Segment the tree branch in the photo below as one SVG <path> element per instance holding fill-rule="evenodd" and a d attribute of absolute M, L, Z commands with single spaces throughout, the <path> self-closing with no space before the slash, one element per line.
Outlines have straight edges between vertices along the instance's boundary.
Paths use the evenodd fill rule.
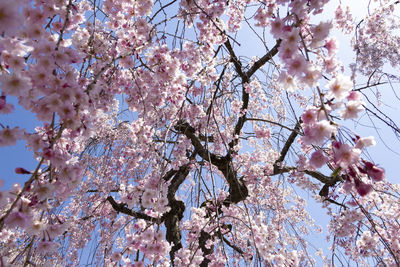
<path fill-rule="evenodd" d="M 126 203 L 117 203 L 112 196 L 108 196 L 106 200 L 110 203 L 114 210 L 121 213 L 134 217 L 138 219 L 144 219 L 144 220 L 156 223 L 161 223 L 162 220 L 158 218 L 154 218 L 142 213 L 136 212 L 132 210 L 127 207 Z"/>
<path fill-rule="evenodd" d="M 282 40 L 280 39 L 279 38 L 276 42 L 275 46 L 270 50 L 261 58 L 253 64 L 251 68 L 247 71 L 246 76 L 249 78 L 260 68 L 266 63 L 270 60 L 278 53 L 278 49 L 280 45 Z"/>

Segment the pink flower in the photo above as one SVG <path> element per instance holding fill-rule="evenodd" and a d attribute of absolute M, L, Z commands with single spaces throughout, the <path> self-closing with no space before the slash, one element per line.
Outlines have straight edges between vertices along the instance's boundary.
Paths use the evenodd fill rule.
<path fill-rule="evenodd" d="M 324 154 L 322 150 L 318 150 L 313 153 L 310 159 L 310 165 L 314 168 L 321 168 L 328 160 L 328 159 Z"/>
<path fill-rule="evenodd" d="M 345 109 L 338 112 L 343 119 L 355 119 L 358 117 L 358 113 L 364 110 L 364 108 L 362 105 L 363 103 L 359 101 L 355 101 L 351 100 L 353 101 L 348 101 L 345 105 Z"/>
<path fill-rule="evenodd" d="M 355 179 L 355 186 L 357 191 L 360 196 L 364 196 L 368 194 L 373 190 L 372 185 L 368 184 L 367 184 L 363 182 L 358 179 Z"/>
<path fill-rule="evenodd" d="M 353 86 L 353 84 L 349 77 L 339 74 L 336 78 L 332 79 L 326 86 L 329 90 L 327 96 L 329 98 L 333 97 L 337 99 L 336 100 L 340 101 L 347 97 L 349 93 Z"/>
<path fill-rule="evenodd" d="M 23 228 L 28 227 L 31 222 L 31 217 L 26 214 L 27 213 L 17 211 L 10 214 L 7 218 L 5 222 L 10 228 L 18 227 Z"/>
<path fill-rule="evenodd" d="M 51 253 L 55 251 L 57 247 L 56 244 L 50 241 L 39 241 L 37 245 L 37 252 L 40 253 Z"/>
<path fill-rule="evenodd" d="M 257 11 L 255 17 L 254 15 L 254 19 L 258 22 L 254 25 L 258 26 L 265 27 L 268 25 L 268 14 L 266 10 L 265 9 L 260 7 Z"/>
<path fill-rule="evenodd" d="M 22 137 L 23 131 L 18 128 L 20 127 L 15 127 L 12 129 L 11 129 L 8 127 L 4 128 L 0 131 L 0 147 L 5 146 L 11 146 L 16 144 L 17 140 L 21 138 Z"/>
<path fill-rule="evenodd" d="M 384 169 L 378 167 L 374 164 L 370 162 L 364 162 L 367 174 L 375 181 L 382 181 L 385 177 L 385 173 Z"/>
<path fill-rule="evenodd" d="M 382 181 L 385 177 L 385 173 L 384 169 L 375 166 L 370 170 L 369 169 L 368 174 L 373 180 L 378 181 Z"/>
<path fill-rule="evenodd" d="M 291 43 L 287 43 L 283 42 L 279 47 L 279 52 L 278 56 L 285 62 L 288 62 L 293 56 L 297 54 L 298 48 L 299 47 L 295 46 Z"/>
<path fill-rule="evenodd" d="M 290 28 L 290 31 L 285 31 L 284 34 L 283 38 L 282 38 L 284 43 L 286 43 L 292 45 L 293 47 L 297 47 L 297 45 L 300 40 L 300 33 L 299 35 L 300 30 L 297 28 Z"/>
<path fill-rule="evenodd" d="M 335 57 L 329 57 L 331 58 L 326 58 L 324 61 L 324 70 L 328 73 L 333 73 L 338 68 L 340 64 L 339 63 Z"/>
<path fill-rule="evenodd" d="M 4 206 L 7 204 L 8 194 L 10 194 L 6 191 L 0 191 L 0 206 Z M 0 189 L 3 186 L 4 182 L 4 180 L 0 179 Z"/>
<path fill-rule="evenodd" d="M 334 159 L 336 163 L 337 164 L 344 169 L 345 169 L 349 166 L 358 162 L 360 154 L 361 154 L 361 150 L 357 148 L 354 148 L 347 144 L 342 144 L 339 142 L 334 142 L 333 145 Z"/>
<path fill-rule="evenodd" d="M 333 27 L 332 22 L 320 22 L 319 24 L 311 29 L 313 36 L 312 42 L 311 46 L 314 47 L 320 46 L 322 42 L 327 38 L 332 27 Z"/>
<path fill-rule="evenodd" d="M 119 262 L 117 261 L 121 260 L 121 256 L 122 256 L 120 252 L 114 252 L 111 256 L 111 260 L 114 262 Z"/>
<path fill-rule="evenodd" d="M 6 96 L 0 96 L 0 114 L 5 114 L 10 113 L 14 110 L 14 106 L 13 105 L 6 102 Z"/>
<path fill-rule="evenodd" d="M 304 57 L 300 55 L 296 55 L 288 61 L 286 66 L 289 74 L 295 76 L 299 76 L 306 72 L 308 68 L 308 64 Z"/>
<path fill-rule="evenodd" d="M 309 108 L 305 111 L 304 112 L 301 117 L 303 123 L 306 124 L 312 124 L 316 122 L 317 120 L 318 113 L 318 109 L 313 107 L 311 108 Z"/>
<path fill-rule="evenodd" d="M 15 35 L 18 29 L 23 21 L 18 13 L 19 5 L 13 1 L 0 1 L 0 34 L 4 32 L 6 35 L 11 36 Z"/>
<path fill-rule="evenodd" d="M 301 77 L 301 81 L 305 84 L 310 87 L 313 87 L 318 85 L 318 80 L 319 80 L 321 76 L 321 72 L 318 70 L 312 67 L 310 67 L 304 72 L 304 76 Z"/>
<path fill-rule="evenodd" d="M 330 56 L 335 53 L 338 49 L 338 43 L 336 39 L 334 38 L 332 38 L 328 40 L 325 43 L 324 48 L 326 48 L 328 52 L 329 57 Z"/>
<path fill-rule="evenodd" d="M 45 229 L 45 224 L 43 222 L 35 220 L 35 221 L 32 222 L 32 224 L 27 230 L 27 232 L 33 235 L 38 235 L 42 233 Z"/>
<path fill-rule="evenodd" d="M 283 21 L 279 18 L 274 18 L 276 19 L 271 22 L 271 35 L 272 33 L 273 37 L 278 38 L 282 37 L 284 33 L 283 28 L 285 26 Z"/>
<path fill-rule="evenodd" d="M 285 90 L 289 92 L 293 92 L 297 90 L 297 87 L 295 79 L 293 76 L 289 75 L 285 72 L 281 72 L 279 76 L 278 81 Z"/>
<path fill-rule="evenodd" d="M 25 75 L 20 74 L 22 73 L 18 73 L 14 72 L 13 74 L 4 74 L 0 76 L 1 88 L 4 94 L 11 95 L 18 97 L 27 94 L 28 90 L 30 90 L 32 85 L 30 79 Z"/>
<path fill-rule="evenodd" d="M 347 180 L 343 183 L 343 190 L 347 193 L 349 194 L 353 188 L 353 183 L 351 181 Z"/>
<path fill-rule="evenodd" d="M 64 103 L 60 108 L 58 112 L 59 112 L 60 117 L 65 120 L 70 119 L 74 117 L 75 113 L 74 107 L 69 103 Z"/>
<path fill-rule="evenodd" d="M 355 147 L 361 149 L 365 147 L 374 146 L 376 145 L 376 143 L 373 136 L 371 136 L 367 137 L 361 138 L 357 140 L 356 145 Z"/>
<path fill-rule="evenodd" d="M 336 128 L 327 121 L 326 120 L 322 120 L 305 128 L 304 131 L 305 136 L 303 137 L 302 138 L 303 143 L 307 145 L 307 144 L 320 145 L 323 143 L 326 138 L 330 138 L 333 132 L 335 132 Z"/>
<path fill-rule="evenodd" d="M 351 91 L 347 98 L 349 102 L 350 101 L 361 101 L 362 97 L 361 93 L 356 91 Z"/>

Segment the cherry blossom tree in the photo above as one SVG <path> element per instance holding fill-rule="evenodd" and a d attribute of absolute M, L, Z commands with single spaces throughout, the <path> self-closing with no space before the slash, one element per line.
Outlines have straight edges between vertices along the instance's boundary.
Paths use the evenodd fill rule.
<path fill-rule="evenodd" d="M 37 161 L 36 169 L 27 170 L 26 166 L 15 166 L 15 174 L 26 176 L 26 183 L 0 190 L 0 266 L 76 266 L 84 263 L 95 266 L 309 266 L 322 262 L 328 266 L 338 266 L 356 263 L 361 265 L 400 266 L 400 186 L 386 180 L 383 162 L 369 155 L 367 148 L 381 141 L 357 132 L 351 123 L 365 116 L 384 124 L 398 136 L 400 131 L 394 120 L 380 109 L 383 84 L 396 83 L 399 78 L 386 69 L 397 70 L 400 63 L 398 1 L 384 0 L 371 2 L 363 20 L 355 20 L 348 8 L 338 1 L 319 0 L 47 0 L 1 0 L 0 5 L 0 114 L 13 114 L 16 103 L 36 116 L 39 125 L 32 131 L 26 129 L 22 120 L 10 125 L 0 124 L 0 146 L 12 146 L 22 139 Z M 320 205 L 321 213 L 329 217 L 329 253 L 314 249 L 307 239 L 312 233 L 321 231 L 318 220 L 308 214 L 307 202 L 296 189 L 302 189 Z M 338 58 L 339 46 L 334 31 L 341 32 L 351 38 L 355 60 L 349 67 Z M 257 56 L 254 46 L 264 53 Z"/>

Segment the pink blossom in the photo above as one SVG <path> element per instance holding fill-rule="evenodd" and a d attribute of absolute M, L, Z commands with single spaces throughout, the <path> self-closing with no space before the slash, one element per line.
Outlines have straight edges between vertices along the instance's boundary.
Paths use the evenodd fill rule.
<path fill-rule="evenodd" d="M 358 179 L 355 179 L 355 186 L 356 190 L 360 196 L 364 196 L 368 194 L 373 190 L 372 185 L 368 184 L 367 184 L 363 182 Z"/>
<path fill-rule="evenodd" d="M 333 27 L 332 22 L 328 22 L 330 21 L 326 22 L 321 22 L 316 26 L 311 29 L 313 36 L 312 42 L 311 46 L 314 47 L 320 46 L 326 38 L 327 38 L 332 27 Z"/>
<path fill-rule="evenodd" d="M 351 165 L 357 163 L 359 159 L 361 152 L 361 150 L 357 148 L 351 147 L 351 146 L 347 144 L 343 144 L 335 141 L 333 144 L 334 157 L 334 161 L 341 167 L 345 169 Z"/>
<path fill-rule="evenodd" d="M 40 235 L 45 229 L 45 224 L 43 222 L 35 220 L 36 221 L 33 221 L 31 226 L 27 229 L 27 233 L 28 232 L 34 235 Z"/>
<path fill-rule="evenodd" d="M 368 136 L 370 137 L 359 138 L 356 142 L 356 146 L 354 147 L 361 149 L 365 147 L 374 146 L 376 145 L 376 141 L 375 141 L 373 136 Z"/>
<path fill-rule="evenodd" d="M 364 161 L 365 168 L 367 173 L 373 180 L 378 182 L 383 180 L 385 177 L 385 173 L 384 169 L 381 168 L 370 162 L 366 161 L 365 163 Z"/>
<path fill-rule="evenodd" d="M 339 68 L 340 64 L 337 60 L 336 57 L 328 57 L 330 58 L 325 58 L 324 63 L 324 70 L 328 73 L 333 73 Z"/>
<path fill-rule="evenodd" d="M 15 145 L 18 140 L 21 139 L 23 132 L 23 131 L 18 128 L 20 127 L 15 127 L 11 129 L 8 127 L 4 128 L 0 131 L 0 147 L 5 146 L 10 146 Z"/>
<path fill-rule="evenodd" d="M 299 76 L 306 72 L 308 68 L 308 64 L 304 57 L 300 55 L 295 55 L 293 58 L 289 59 L 286 65 L 288 73 L 289 74 L 295 76 Z"/>
<path fill-rule="evenodd" d="M 0 206 L 3 206 L 7 204 L 8 194 L 8 192 L 6 191 L 0 191 Z M 4 180 L 2 179 L 0 179 L 0 189 L 3 186 L 4 182 Z"/>
<path fill-rule="evenodd" d="M 312 124 L 317 122 L 318 114 L 319 110 L 318 109 L 313 107 L 309 107 L 307 110 L 305 110 L 301 117 L 303 123 L 306 124 Z"/>
<path fill-rule="evenodd" d="M 296 44 L 296 46 L 291 43 L 287 43 L 283 42 L 279 47 L 279 52 L 278 56 L 286 63 L 287 62 L 293 57 L 298 54 L 298 48 Z"/>
<path fill-rule="evenodd" d="M 14 106 L 13 105 L 6 102 L 6 96 L 0 96 L 0 114 L 5 114 L 10 113 L 14 110 Z"/>
<path fill-rule="evenodd" d="M 297 90 L 297 88 L 296 79 L 292 76 L 288 74 L 286 73 L 288 72 L 281 72 L 279 76 L 278 81 L 280 83 L 283 88 L 289 92 L 293 92 Z"/>
<path fill-rule="evenodd" d="M 354 185 L 351 181 L 347 180 L 343 183 L 343 189 L 347 194 L 351 193 L 351 189 L 352 190 Z"/>
<path fill-rule="evenodd" d="M 5 222 L 8 226 L 12 228 L 16 227 L 25 228 L 29 226 L 32 222 L 31 220 L 31 216 L 30 216 L 23 212 L 17 211 L 16 212 L 12 212 L 6 219 Z"/>
<path fill-rule="evenodd" d="M 9 74 L 3 74 L 0 76 L 1 88 L 4 94 L 11 95 L 18 97 L 27 94 L 28 90 L 31 89 L 32 84 L 29 78 L 21 73 L 13 72 L 15 73 Z"/>
<path fill-rule="evenodd" d="M 326 86 L 329 90 L 327 96 L 329 98 L 333 97 L 337 99 L 336 100 L 340 101 L 342 100 L 349 95 L 350 90 L 352 89 L 353 85 L 352 81 L 348 77 L 341 74 L 339 74 L 336 78 L 332 79 Z"/>
<path fill-rule="evenodd" d="M 324 154 L 322 150 L 316 150 L 312 155 L 310 159 L 310 165 L 314 168 L 321 168 L 328 160 L 328 159 Z"/>
<path fill-rule="evenodd" d="M 291 26 L 290 31 L 284 31 L 283 38 L 282 36 L 283 43 L 289 44 L 294 47 L 297 47 L 298 42 L 300 42 L 300 30 L 297 28 L 292 28 Z"/>
<path fill-rule="evenodd" d="M 23 21 L 20 17 L 21 16 L 18 11 L 19 7 L 18 4 L 13 1 L 0 1 L 0 34 L 4 32 L 7 36 L 12 36 L 16 34 L 18 29 Z"/>
<path fill-rule="evenodd" d="M 318 70 L 313 67 L 310 67 L 304 72 L 304 76 L 301 77 L 301 81 L 306 85 L 310 87 L 314 87 L 318 85 L 318 81 L 321 77 L 321 71 Z"/>
<path fill-rule="evenodd" d="M 339 111 L 340 116 L 344 119 L 355 119 L 358 117 L 358 113 L 364 110 L 363 103 L 359 101 L 355 101 L 351 100 L 353 101 L 348 101 L 345 105 L 345 109 Z"/>
<path fill-rule="evenodd" d="M 271 23 L 271 33 L 275 38 L 279 38 L 283 36 L 284 35 L 284 31 L 283 29 L 285 25 L 281 18 L 275 18 Z"/>
<path fill-rule="evenodd" d="M 324 47 L 325 48 L 327 49 L 329 57 L 330 56 L 332 56 L 330 55 L 335 54 L 338 49 L 338 43 L 336 39 L 335 38 L 331 38 L 328 40 L 326 40 Z"/>
<path fill-rule="evenodd" d="M 57 249 L 57 245 L 54 243 L 50 241 L 39 241 L 37 245 L 37 252 L 40 253 L 46 254 L 47 253 L 52 253 Z"/>
<path fill-rule="evenodd" d="M 384 169 L 374 166 L 372 169 L 368 170 L 368 174 L 373 180 L 378 181 L 382 181 L 385 177 L 385 173 Z"/>
<path fill-rule="evenodd" d="M 304 144 L 308 144 L 321 145 L 324 141 L 326 138 L 330 138 L 331 136 L 336 130 L 335 126 L 331 125 L 330 122 L 326 121 L 325 119 L 314 124 L 306 126 L 304 130 L 304 132 L 305 136 L 301 138 Z"/>
<path fill-rule="evenodd" d="M 117 261 L 121 260 L 121 256 L 122 256 L 120 252 L 114 252 L 111 256 L 111 260 L 114 262 L 119 262 Z"/>
<path fill-rule="evenodd" d="M 350 101 L 358 101 L 360 102 L 362 98 L 362 94 L 360 92 L 356 91 L 351 91 L 347 98 Z"/>
<path fill-rule="evenodd" d="M 266 27 L 268 24 L 268 18 L 269 16 L 265 8 L 261 8 L 261 6 L 257 11 L 254 17 L 254 19 L 258 22 L 254 25 L 262 27 Z"/>

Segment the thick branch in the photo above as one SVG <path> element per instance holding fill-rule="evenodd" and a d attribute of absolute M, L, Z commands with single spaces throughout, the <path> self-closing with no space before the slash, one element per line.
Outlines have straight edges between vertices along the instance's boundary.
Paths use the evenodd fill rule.
<path fill-rule="evenodd" d="M 292 131 L 285 143 L 284 147 L 283 147 L 279 158 L 275 161 L 274 166 L 274 175 L 280 173 L 289 171 L 290 170 L 284 171 L 283 172 L 284 167 L 282 166 L 282 162 L 283 162 L 291 146 L 295 140 L 298 135 L 300 129 L 300 125 L 301 121 L 298 121 L 295 126 L 294 131 Z"/>
<path fill-rule="evenodd" d="M 278 53 L 278 49 L 280 45 L 282 40 L 280 39 L 279 38 L 276 42 L 275 46 L 270 50 L 261 58 L 253 64 L 251 68 L 247 71 L 246 76 L 249 78 L 259 69 L 266 63 L 270 60 Z"/>
<path fill-rule="evenodd" d="M 136 212 L 132 210 L 127 207 L 126 203 L 117 203 L 112 196 L 108 196 L 107 199 L 107 200 L 111 205 L 115 211 L 134 217 L 138 219 L 143 219 L 151 222 L 160 223 L 161 221 L 160 219 L 151 217 L 147 215 L 142 213 Z"/>
<path fill-rule="evenodd" d="M 177 200 L 175 198 L 175 194 L 179 187 L 183 182 L 189 173 L 190 169 L 189 164 L 187 164 L 180 167 L 178 171 L 170 170 L 163 179 L 167 181 L 174 175 L 168 188 L 168 192 L 167 196 L 168 200 L 168 204 L 171 209 L 163 217 L 165 223 L 166 229 L 166 237 L 167 241 L 173 244 L 170 253 L 170 258 L 173 265 L 175 252 L 182 248 L 181 238 L 180 221 L 182 220 L 184 211 L 185 209 L 185 205 L 183 201 Z M 191 157 L 195 157 L 196 153 L 195 151 Z"/>
<path fill-rule="evenodd" d="M 206 256 L 211 254 L 213 252 L 214 248 L 214 246 L 212 246 L 209 248 L 206 247 L 207 242 L 212 236 L 208 233 L 207 232 L 202 230 L 200 234 L 199 242 L 199 246 L 203 253 L 204 258 L 200 265 L 200 267 L 207 267 L 210 262 L 210 261 Z"/>
<path fill-rule="evenodd" d="M 281 151 L 279 159 L 276 162 L 276 163 L 281 162 L 283 162 L 291 146 L 295 140 L 298 135 L 300 127 L 300 122 L 301 121 L 297 122 L 295 126 L 294 131 L 292 131 L 284 146 Z"/>
<path fill-rule="evenodd" d="M 226 157 L 221 157 L 209 152 L 201 143 L 201 142 L 195 133 L 195 129 L 186 122 L 182 121 L 179 121 L 175 128 L 178 131 L 186 135 L 186 137 L 190 139 L 198 154 L 200 156 L 205 160 L 216 166 L 223 174 L 225 178 L 229 185 L 229 191 L 230 195 L 224 202 L 224 204 L 228 205 L 231 203 L 237 203 L 245 199 L 248 195 L 248 189 L 242 181 L 237 178 L 237 173 L 234 169 L 232 162 L 232 159 L 229 153 Z"/>
<path fill-rule="evenodd" d="M 240 61 L 237 57 L 228 39 L 224 44 L 228 51 L 230 55 L 232 61 L 235 67 L 235 69 L 238 74 L 242 79 L 242 82 L 247 82 L 248 80 L 247 74 L 243 72 L 242 67 L 242 65 Z"/>
<path fill-rule="evenodd" d="M 174 128 L 181 133 L 183 133 L 187 138 L 191 140 L 192 144 L 200 157 L 214 165 L 218 166 L 223 164 L 223 158 L 214 154 L 209 152 L 201 143 L 200 138 L 197 137 L 195 133 L 195 129 L 188 123 L 180 120 Z"/>
<path fill-rule="evenodd" d="M 328 186 L 332 186 L 336 184 L 339 180 L 339 179 L 330 176 L 326 176 L 319 172 L 315 171 L 304 170 L 304 174 L 305 173 L 318 180 Z"/>
<path fill-rule="evenodd" d="M 175 252 L 182 248 L 181 238 L 180 221 L 182 220 L 184 211 L 185 209 L 185 205 L 183 201 L 179 201 L 174 198 L 174 199 L 169 200 L 169 205 L 171 209 L 165 216 L 166 236 L 166 240 L 172 244 L 172 247 L 170 253 L 170 258 L 173 266 Z"/>
<path fill-rule="evenodd" d="M 220 236 L 221 239 L 222 237 L 222 239 L 226 244 L 237 252 L 242 255 L 244 255 L 244 251 L 239 247 L 238 247 L 233 244 L 227 239 L 223 236 Z"/>

